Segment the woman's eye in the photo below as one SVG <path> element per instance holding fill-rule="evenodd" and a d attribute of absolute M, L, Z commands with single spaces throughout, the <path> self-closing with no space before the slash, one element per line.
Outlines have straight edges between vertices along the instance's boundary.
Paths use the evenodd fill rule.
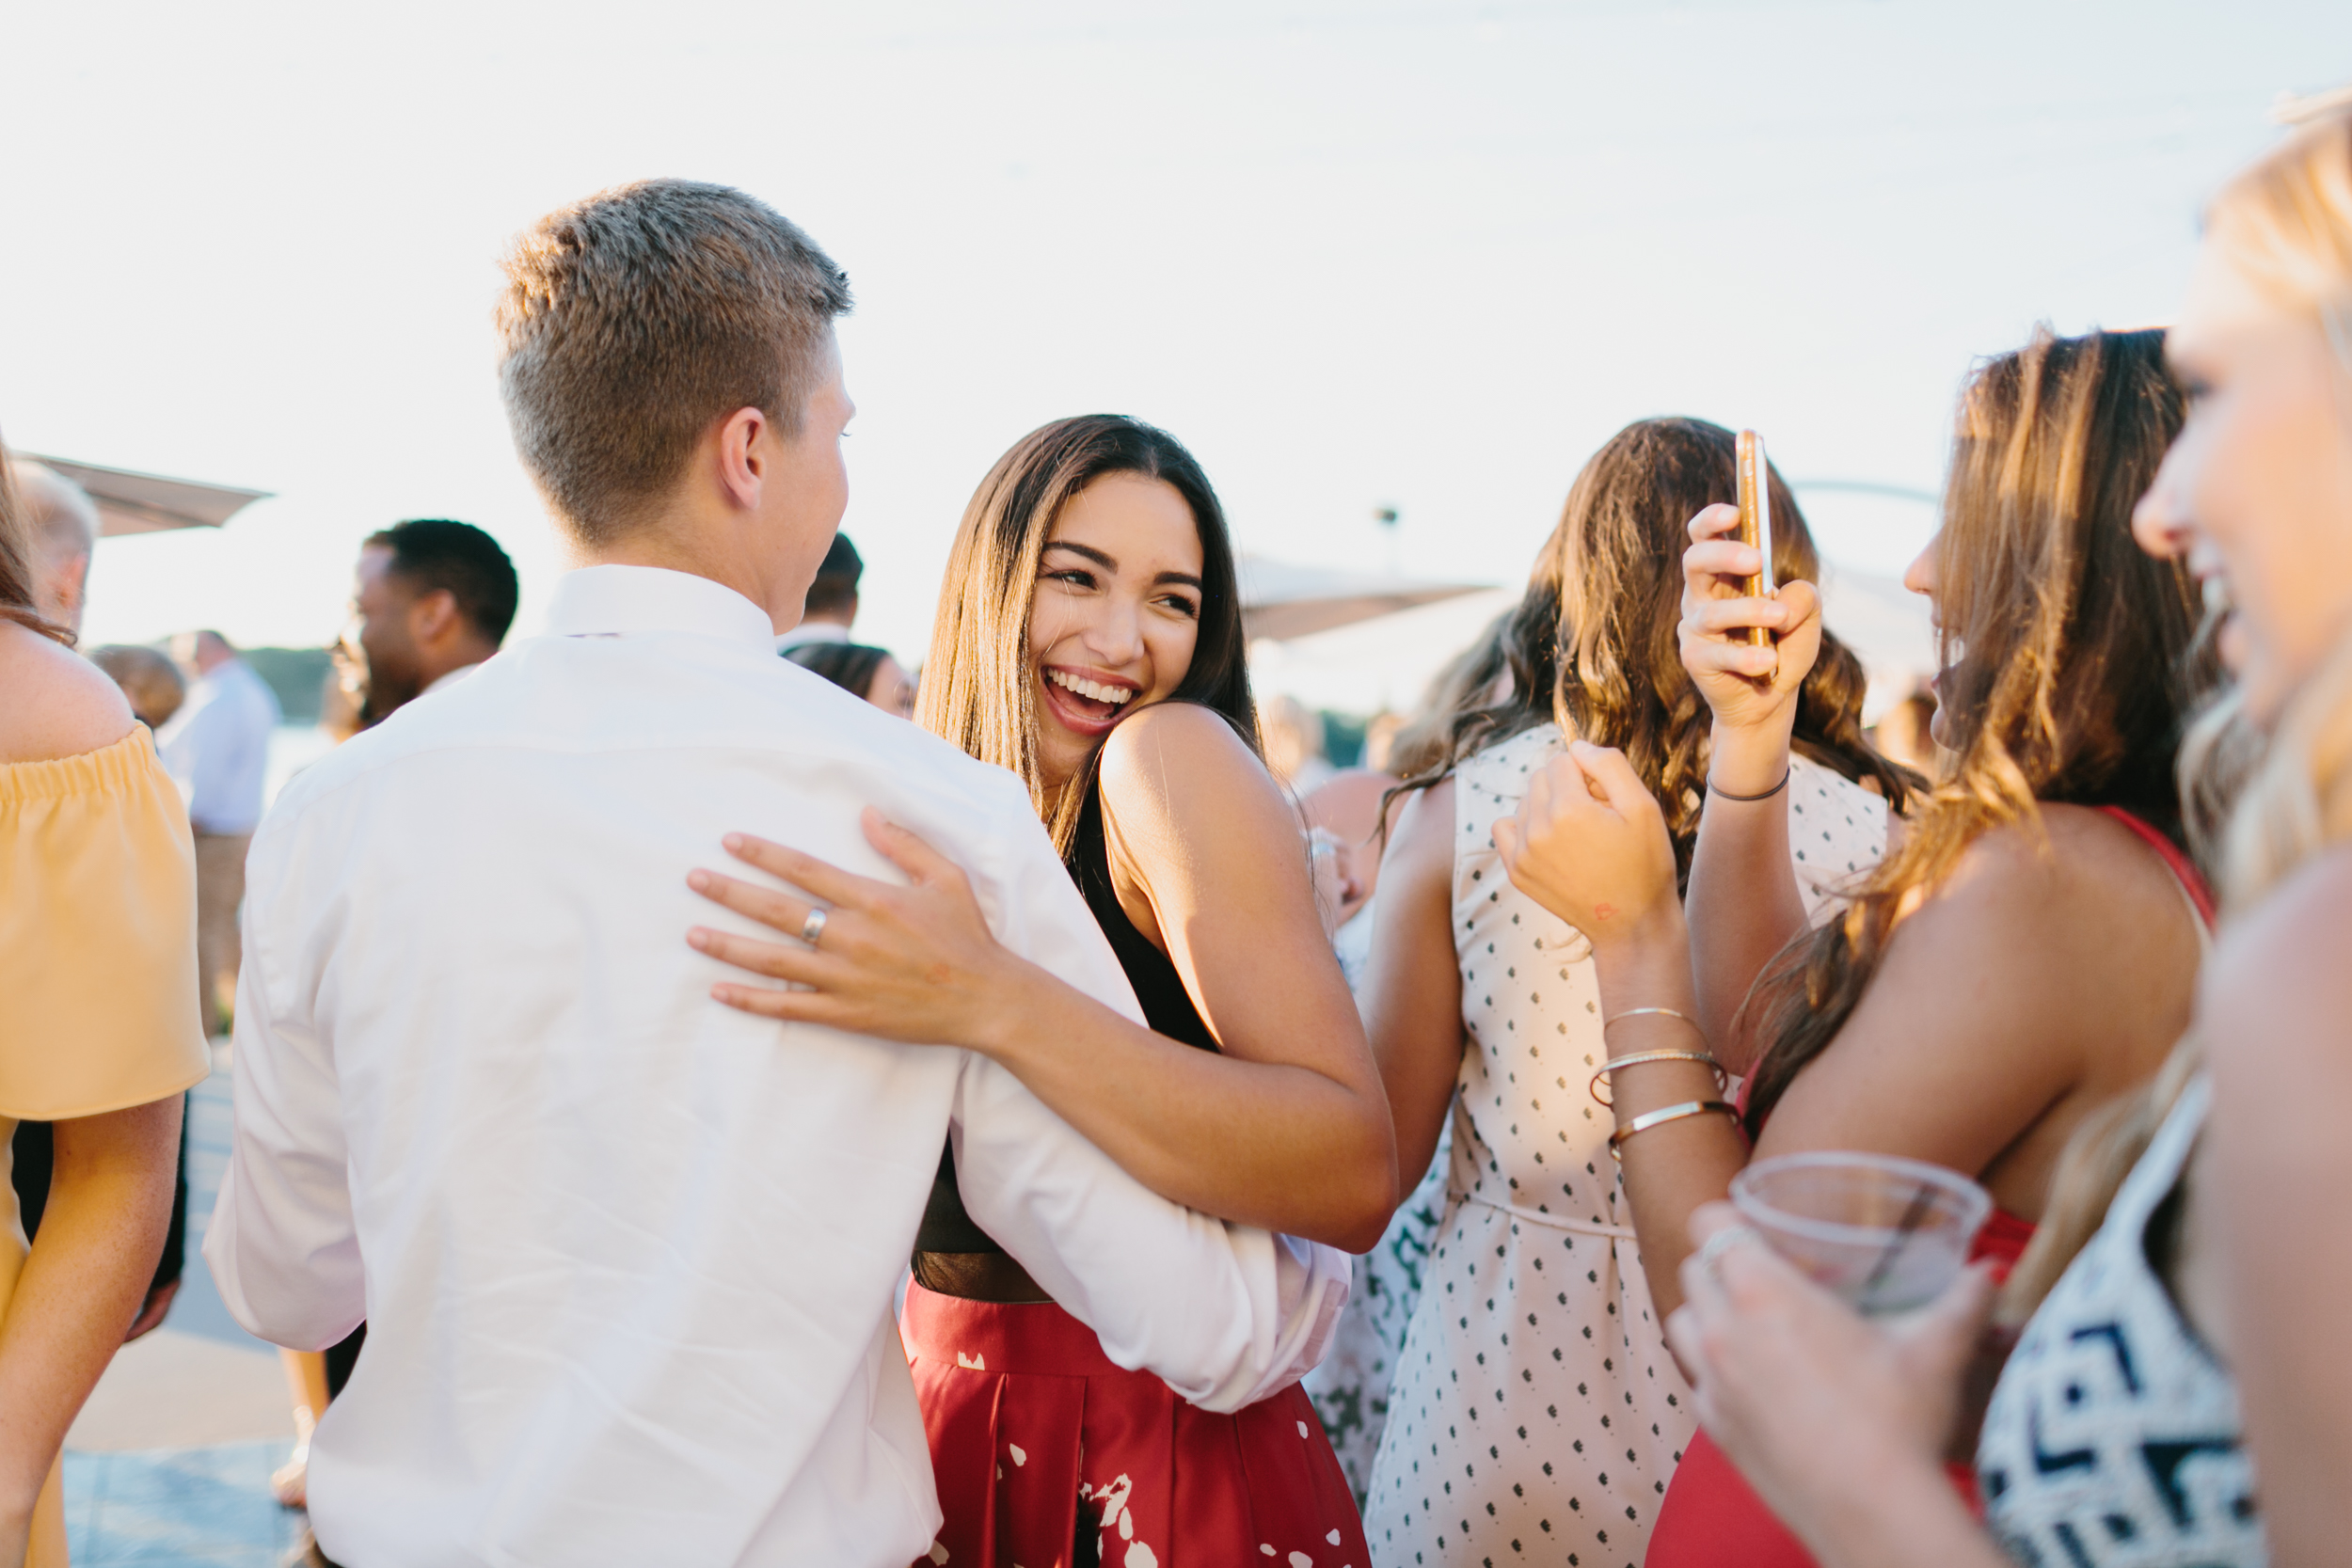
<path fill-rule="evenodd" d="M 1080 569 L 1069 569 L 1049 574 L 1051 579 L 1077 587 L 1093 587 L 1093 578 L 1091 574 Z"/>
<path fill-rule="evenodd" d="M 1179 595 L 1170 595 L 1162 600 L 1164 606 L 1188 618 L 1197 618 L 1199 613 L 1199 606 L 1189 599 Z"/>

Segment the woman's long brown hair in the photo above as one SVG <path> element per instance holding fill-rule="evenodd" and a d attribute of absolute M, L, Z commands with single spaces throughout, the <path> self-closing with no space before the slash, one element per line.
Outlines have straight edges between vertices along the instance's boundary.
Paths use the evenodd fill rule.
<path fill-rule="evenodd" d="M 1470 754 L 1550 721 L 1569 736 L 1622 750 L 1665 813 L 1681 879 L 1687 880 L 1704 793 L 1708 716 L 1679 656 L 1678 628 L 1689 520 L 1707 506 L 1737 500 L 1737 442 L 1731 431 L 1702 420 L 1669 417 L 1640 421 L 1621 431 L 1589 460 L 1573 483 L 1559 523 L 1540 553 L 1523 597 L 1500 632 L 1498 668 L 1478 671 L 1487 689 L 1508 669 L 1509 693 L 1456 714 L 1435 761 L 1406 782 L 1406 789 L 1435 784 Z M 1801 689 L 1794 738 L 1799 751 L 1851 780 L 1874 780 L 1894 809 L 1902 809 L 1913 781 L 1868 744 L 1860 720 L 1867 675 L 1852 652 L 1824 630 L 1820 657 Z M 1770 476 L 1776 579 L 1819 581 L 1820 561 L 1800 509 L 1776 469 Z"/>
<path fill-rule="evenodd" d="M 982 761 L 1003 766 L 1022 777 L 1058 849 L 1067 854 L 1087 790 L 1068 787 L 1049 799 L 1037 762 L 1035 678 L 1027 641 L 1041 559 L 1061 509 L 1086 486 L 1111 473 L 1132 473 L 1167 483 L 1184 499 L 1197 525 L 1202 552 L 1202 592 L 1195 651 L 1185 675 L 1167 700 L 1198 703 L 1225 718 L 1253 751 L 1260 748 L 1233 553 L 1221 506 L 1200 466 L 1172 435 L 1125 416 L 1099 415 L 1059 420 L 1024 436 L 993 467 L 967 506 L 948 562 L 918 700 L 916 721 Z"/>
<path fill-rule="evenodd" d="M 2183 401 L 2162 360 L 2162 332 L 2100 333 L 2059 339 L 2043 331 L 2025 349 L 1984 363 L 1963 394 L 1942 529 L 1935 542 L 1944 736 L 1955 757 L 1911 823 L 1901 849 L 1874 872 L 1841 918 L 1791 944 L 1760 979 L 1748 1007 L 1766 1043 L 1756 1061 L 1748 1115 L 1754 1132 L 1800 1071 L 1834 1040 L 1871 983 L 1902 914 L 1986 832 L 2012 825 L 2040 832 L 2039 801 L 2121 806 L 2177 838 L 2181 813 L 2173 769 L 2187 711 L 2214 679 L 2210 658 L 2193 657 L 2200 596 L 2184 564 L 2149 558 L 2132 539 L 2131 515 L 2183 420 Z"/>
<path fill-rule="evenodd" d="M 27 518 L 13 483 L 10 461 L 4 444 L 0 444 L 0 616 L 71 646 L 76 641 L 71 629 L 45 619 L 39 611 L 34 592 L 33 551 Z"/>

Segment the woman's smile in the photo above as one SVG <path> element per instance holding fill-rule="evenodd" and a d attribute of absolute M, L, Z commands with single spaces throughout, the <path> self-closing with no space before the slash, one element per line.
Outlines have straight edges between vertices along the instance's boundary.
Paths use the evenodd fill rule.
<path fill-rule="evenodd" d="M 1064 726 L 1089 738 L 1108 734 L 1142 689 L 1133 680 L 1090 668 L 1049 664 L 1041 667 L 1040 686 L 1047 710 Z"/>

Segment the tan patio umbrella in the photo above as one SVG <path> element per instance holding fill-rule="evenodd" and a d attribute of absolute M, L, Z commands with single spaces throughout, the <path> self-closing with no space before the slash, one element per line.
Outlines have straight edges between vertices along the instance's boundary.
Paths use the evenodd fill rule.
<path fill-rule="evenodd" d="M 1249 640 L 1288 641 L 1484 590 L 1486 585 L 1438 582 L 1279 562 L 1244 553 L 1237 562 L 1246 632 Z"/>
<path fill-rule="evenodd" d="M 42 464 L 85 489 L 98 508 L 103 537 L 203 527 L 217 528 L 251 501 L 270 497 L 270 493 L 152 475 L 32 453 L 21 453 L 26 459 Z"/>

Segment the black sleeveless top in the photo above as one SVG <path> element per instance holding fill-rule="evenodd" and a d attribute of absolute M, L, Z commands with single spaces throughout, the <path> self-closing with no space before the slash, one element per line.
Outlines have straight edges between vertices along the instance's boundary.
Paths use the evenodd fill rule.
<path fill-rule="evenodd" d="M 1092 786 L 1076 825 L 1066 866 L 1123 969 L 1152 1031 L 1199 1049 L 1217 1051 L 1216 1040 L 1195 1006 L 1174 963 L 1134 925 L 1120 903 L 1110 875 L 1099 783 Z M 950 1146 L 943 1156 L 915 1244 L 916 1252 L 1001 1253 L 1004 1249 L 968 1216 L 961 1197 Z"/>

